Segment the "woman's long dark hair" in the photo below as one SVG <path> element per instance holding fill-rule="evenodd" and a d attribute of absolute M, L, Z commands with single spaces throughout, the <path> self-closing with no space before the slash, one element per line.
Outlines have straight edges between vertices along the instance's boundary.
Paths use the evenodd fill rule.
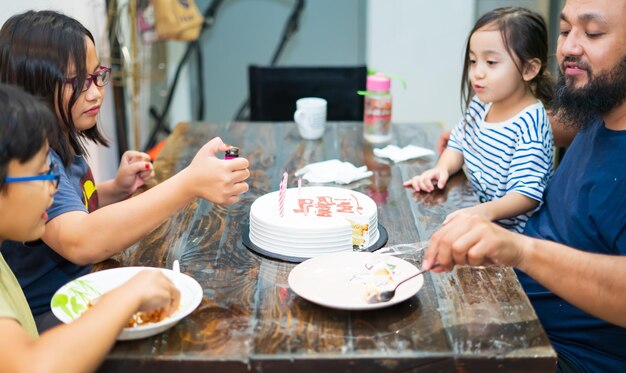
<path fill-rule="evenodd" d="M 88 73 L 86 65 L 86 36 L 95 44 L 93 36 L 81 23 L 72 18 L 53 11 L 30 11 L 14 16 L 7 20 L 0 30 L 0 82 L 19 86 L 28 92 L 45 100 L 53 111 L 57 112 L 60 129 L 57 136 L 49 139 L 51 148 L 59 154 L 64 164 L 68 165 L 76 154 L 86 154 L 86 149 L 82 139 L 88 139 L 108 147 L 108 142 L 96 125 L 86 131 L 77 131 L 71 114 L 73 106 L 83 92 L 75 87 L 82 87 Z M 74 65 L 78 83 L 73 86 L 66 83 L 66 74 L 69 65 Z M 74 92 L 66 106 L 63 105 L 63 90 L 71 88 Z"/>
<path fill-rule="evenodd" d="M 488 25 L 492 24 L 501 32 L 505 47 L 511 57 L 520 61 L 523 66 L 516 66 L 521 75 L 525 63 L 535 58 L 541 60 L 541 67 L 536 77 L 529 82 L 531 90 L 535 97 L 541 100 L 546 107 L 550 106 L 554 93 L 554 81 L 547 70 L 548 48 L 546 24 L 542 16 L 526 8 L 514 7 L 506 7 L 493 10 L 483 15 L 476 23 L 469 35 L 466 46 L 461 87 L 461 102 L 465 113 L 475 93 L 469 78 L 469 64 L 470 42 L 471 36 L 478 30 Z"/>

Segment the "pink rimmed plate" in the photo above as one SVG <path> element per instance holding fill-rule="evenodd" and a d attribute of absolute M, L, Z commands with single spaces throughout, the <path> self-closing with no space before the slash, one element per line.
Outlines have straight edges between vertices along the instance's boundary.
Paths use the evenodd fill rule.
<path fill-rule="evenodd" d="M 301 297 L 319 305 L 342 310 L 369 310 L 392 306 L 415 296 L 423 285 L 423 274 L 399 286 L 393 299 L 387 302 L 371 304 L 367 302 L 367 282 L 370 275 L 369 268 L 371 263 L 381 260 L 394 267 L 394 284 L 420 271 L 416 266 L 405 260 L 391 256 L 382 257 L 376 253 L 362 252 L 348 252 L 335 254 L 321 255 L 304 261 L 292 269 L 288 278 L 289 287 Z M 393 283 L 388 286 L 394 288 Z"/>

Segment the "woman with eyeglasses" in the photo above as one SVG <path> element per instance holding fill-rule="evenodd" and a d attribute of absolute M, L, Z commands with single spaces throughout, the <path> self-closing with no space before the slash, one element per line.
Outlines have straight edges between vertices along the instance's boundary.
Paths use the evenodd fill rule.
<path fill-rule="evenodd" d="M 85 142 L 90 141 L 106 146 L 107 142 L 97 125 L 97 119 L 111 71 L 98 58 L 93 36 L 82 24 L 70 17 L 51 11 L 30 11 L 10 17 L 0 30 L 0 82 L 19 85 L 28 92 L 43 99 L 57 115 L 58 135 L 50 140 L 50 158 L 59 164 L 60 181 L 54 203 L 48 210 L 48 221 L 41 241 L 24 243 L 5 241 L 0 249 L 22 286 L 40 331 L 59 323 L 50 310 L 50 300 L 55 291 L 69 281 L 90 272 L 92 264 L 106 259 L 130 246 L 194 199 L 203 198 L 215 203 L 227 205 L 238 201 L 238 195 L 247 191 L 248 162 L 244 157 L 227 161 L 216 158 L 215 153 L 226 151 L 229 147 L 216 137 L 201 148 L 189 166 L 167 180 L 139 195 L 129 198 L 154 173 L 148 156 L 139 152 L 129 152 L 124 155 L 115 179 L 96 184 L 86 160 Z"/>

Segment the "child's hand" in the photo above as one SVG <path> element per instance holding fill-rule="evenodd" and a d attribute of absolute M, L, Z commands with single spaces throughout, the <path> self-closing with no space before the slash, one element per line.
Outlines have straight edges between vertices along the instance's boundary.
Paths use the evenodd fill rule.
<path fill-rule="evenodd" d="M 407 181 L 403 183 L 403 186 L 408 187 L 412 187 L 415 191 L 432 192 L 435 188 L 435 184 L 433 184 L 433 180 L 437 181 L 436 188 L 443 189 L 446 184 L 449 177 L 449 173 L 445 169 L 437 168 L 427 170 L 420 175 L 414 177 Z"/>
<path fill-rule="evenodd" d="M 224 144 L 220 138 L 216 137 L 203 146 L 198 152 L 190 164 L 185 170 L 181 171 L 185 174 L 186 180 L 184 181 L 193 194 L 200 198 L 203 198 L 218 204 L 227 205 L 237 202 L 239 199 L 238 195 L 247 191 L 249 187 L 245 181 L 250 175 L 248 168 L 249 164 L 248 160 L 242 157 L 229 160 L 218 159 L 215 154 L 219 152 L 223 152 L 229 149 L 229 145 Z"/>
<path fill-rule="evenodd" d="M 164 275 L 160 270 L 143 270 L 129 280 L 126 284 L 133 288 L 136 294 L 140 295 L 140 305 L 138 311 L 147 311 L 160 308 L 163 309 L 163 316 L 168 316 L 173 313 L 179 308 L 180 298 L 180 291 L 169 278 Z"/>
<path fill-rule="evenodd" d="M 451 221 L 455 218 L 461 214 L 469 215 L 473 215 L 483 217 L 491 221 L 493 220 L 491 215 L 488 210 L 485 206 L 485 204 L 481 204 L 467 208 L 463 208 L 455 211 L 447 215 L 442 224 L 444 225 Z"/>
<path fill-rule="evenodd" d="M 135 151 L 127 151 L 123 154 L 115 180 L 115 183 L 118 188 L 127 195 L 129 195 L 133 193 L 148 180 L 154 176 L 154 169 L 150 161 L 150 156 L 146 153 Z"/>

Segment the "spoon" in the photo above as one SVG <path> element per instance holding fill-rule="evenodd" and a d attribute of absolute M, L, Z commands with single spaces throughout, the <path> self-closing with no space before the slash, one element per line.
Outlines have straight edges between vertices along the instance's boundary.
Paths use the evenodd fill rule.
<path fill-rule="evenodd" d="M 179 272 L 180 274 L 180 267 L 178 259 L 177 261 L 176 259 L 173 263 L 173 271 L 178 274 Z"/>
<path fill-rule="evenodd" d="M 417 273 L 412 275 L 408 277 L 396 284 L 394 288 L 390 290 L 381 291 L 371 295 L 367 300 L 367 303 L 373 304 L 376 303 L 386 302 L 392 299 L 395 295 L 396 290 L 404 283 L 420 275 L 440 266 L 437 262 L 430 269 L 422 270 Z"/>

